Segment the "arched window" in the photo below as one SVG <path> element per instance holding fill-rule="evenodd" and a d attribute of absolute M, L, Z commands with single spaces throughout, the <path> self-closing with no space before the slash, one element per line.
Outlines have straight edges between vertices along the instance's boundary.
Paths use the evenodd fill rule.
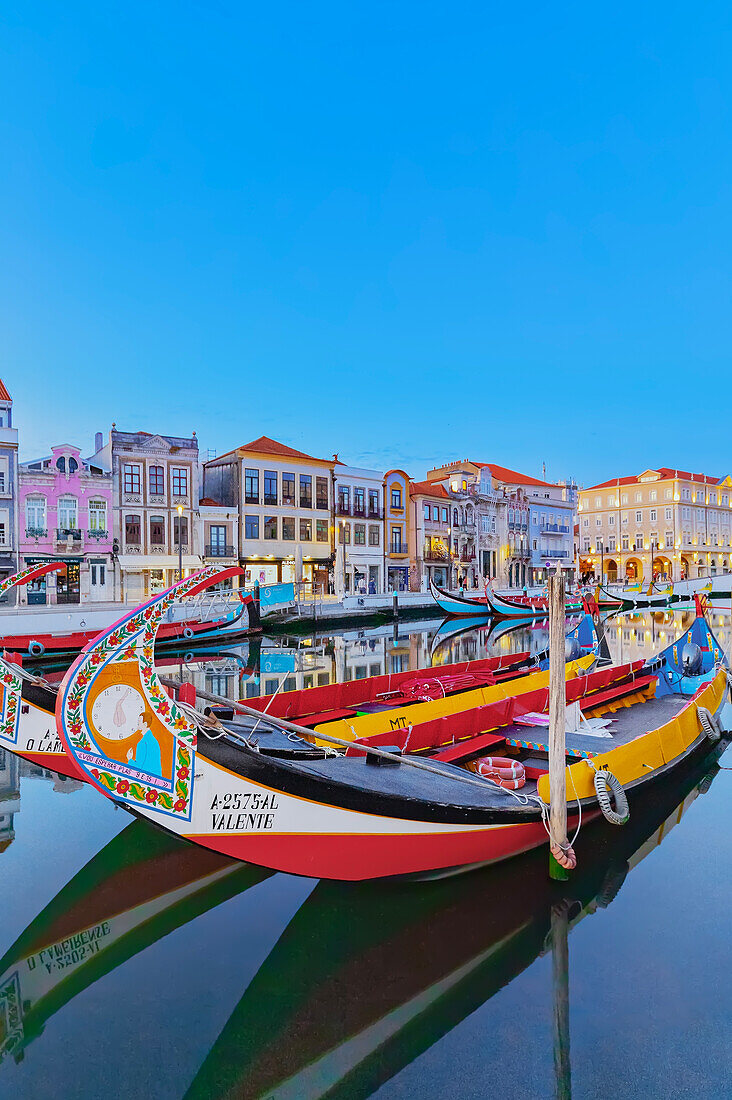
<path fill-rule="evenodd" d="M 129 514 L 125 516 L 125 541 L 126 545 L 130 545 L 139 546 L 141 541 L 141 530 L 140 515 L 135 515 Z"/>
<path fill-rule="evenodd" d="M 46 501 L 44 497 L 40 496 L 31 496 L 26 499 L 26 533 L 38 535 L 42 534 L 45 535 L 47 530 L 46 519 Z"/>
<path fill-rule="evenodd" d="M 56 461 L 56 465 L 57 469 L 61 472 L 66 472 L 66 460 L 64 456 L 59 456 Z"/>
<path fill-rule="evenodd" d="M 68 471 L 72 474 L 76 472 L 78 468 L 78 463 L 76 459 L 72 457 L 69 457 L 68 462 Z"/>
<path fill-rule="evenodd" d="M 165 520 L 164 516 L 154 515 L 150 517 L 150 541 L 151 545 L 164 545 L 166 541 Z"/>
<path fill-rule="evenodd" d="M 457 508 L 453 508 L 453 526 L 457 526 L 458 522 L 458 513 Z"/>
<path fill-rule="evenodd" d="M 57 508 L 58 527 L 62 530 L 76 530 L 78 527 L 78 508 L 76 498 L 69 496 L 63 496 L 58 499 Z"/>

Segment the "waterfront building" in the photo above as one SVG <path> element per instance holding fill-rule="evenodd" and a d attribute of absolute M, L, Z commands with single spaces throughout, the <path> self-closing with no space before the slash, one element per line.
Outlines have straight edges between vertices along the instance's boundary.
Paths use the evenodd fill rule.
<path fill-rule="evenodd" d="M 344 593 L 375 594 L 383 591 L 384 554 L 383 549 L 383 472 L 349 466 L 339 461 L 335 454 L 333 475 L 336 536 L 338 544 L 344 546 Z"/>
<path fill-rule="evenodd" d="M 196 538 L 198 530 L 196 522 L 199 500 L 198 440 L 194 431 L 191 437 L 175 437 L 148 433 L 119 431 L 113 423 L 106 445 L 100 432 L 96 437 L 96 452 L 90 461 L 112 476 L 115 548 L 116 561 L 115 596 L 129 602 L 140 602 L 173 584 L 178 576 L 179 552 L 184 576 L 202 567 L 202 549 Z"/>
<path fill-rule="evenodd" d="M 426 591 L 431 580 L 440 587 L 450 586 L 452 582 L 451 534 L 453 526 L 453 499 L 442 484 L 426 482 L 411 482 L 409 488 L 411 515 L 409 530 L 410 567 L 413 575 L 411 588 Z"/>
<path fill-rule="evenodd" d="M 204 565 L 232 566 L 238 565 L 239 555 L 239 514 L 237 506 L 222 505 L 212 498 L 200 497 L 197 520 L 200 531 L 199 544 L 202 546 Z M 226 587 L 238 587 L 237 578 L 223 582 Z"/>
<path fill-rule="evenodd" d="M 12 842 L 15 836 L 14 829 L 14 816 L 20 809 L 19 766 L 21 761 L 16 755 L 0 748 L 0 853 L 6 850 Z"/>
<path fill-rule="evenodd" d="M 386 472 L 383 483 L 384 489 L 384 575 L 388 591 L 405 591 L 418 586 L 415 579 L 414 585 L 410 585 L 409 539 L 410 524 L 409 493 L 410 477 L 402 470 L 394 469 Z"/>
<path fill-rule="evenodd" d="M 732 559 L 732 479 L 660 467 L 629 476 L 614 478 L 581 490 L 579 504 L 580 571 L 609 582 L 623 579 L 650 581 L 652 576 L 675 580 L 713 575 L 729 570 Z"/>
<path fill-rule="evenodd" d="M 65 566 L 62 571 L 49 574 L 18 590 L 20 602 L 31 604 L 76 604 L 114 599 L 111 516 L 113 499 L 111 475 L 93 460 L 82 460 L 79 448 L 66 443 L 51 448 L 51 454 L 19 465 L 18 505 L 20 516 L 19 552 L 21 568 L 53 560 L 62 560 Z"/>
<path fill-rule="evenodd" d="M 239 512 L 239 559 L 246 571 L 244 586 L 303 580 L 314 592 L 327 593 L 334 549 L 332 474 L 335 461 L 317 458 L 263 436 L 204 464 L 204 495 Z"/>
<path fill-rule="evenodd" d="M 548 562 L 551 569 L 559 562 L 569 584 L 573 583 L 575 566 L 573 532 L 577 501 L 576 488 L 569 482 L 548 482 L 494 463 L 463 460 L 432 469 L 427 476 L 429 481 L 440 481 L 459 502 L 453 534 L 453 557 L 458 559 L 458 571 L 470 586 L 486 579 L 511 587 L 541 584 L 546 580 Z"/>
<path fill-rule="evenodd" d="M 12 398 L 4 384 L 0 379 L 0 581 L 17 571 L 18 529 L 17 504 L 18 455 L 18 431 L 13 425 Z M 17 594 L 12 590 L 1 598 L 3 603 L 16 603 Z"/>

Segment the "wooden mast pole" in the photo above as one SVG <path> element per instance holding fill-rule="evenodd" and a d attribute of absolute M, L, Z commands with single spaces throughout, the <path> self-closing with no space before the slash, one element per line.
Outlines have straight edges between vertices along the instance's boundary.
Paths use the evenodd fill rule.
<path fill-rule="evenodd" d="M 564 577 L 558 562 L 555 573 L 548 576 L 549 624 L 549 761 L 550 807 L 549 817 L 550 831 L 550 877 L 557 879 L 567 879 L 567 871 L 577 864 L 567 837 L 566 765 L 566 705 L 565 682 L 565 591 Z"/>
<path fill-rule="evenodd" d="M 552 908 L 551 921 L 552 952 L 553 1016 L 553 1045 L 555 1076 L 555 1094 L 558 1100 L 571 1100 L 570 1034 L 569 1021 L 569 966 L 568 935 L 569 925 L 566 903 L 560 901 Z"/>

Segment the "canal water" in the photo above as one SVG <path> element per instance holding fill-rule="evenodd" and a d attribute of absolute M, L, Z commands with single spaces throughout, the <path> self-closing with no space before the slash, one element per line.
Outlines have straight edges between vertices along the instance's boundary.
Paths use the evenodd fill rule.
<path fill-rule="evenodd" d="M 732 1078 L 732 938 L 728 932 L 732 873 L 732 752 L 634 803 L 627 826 L 591 825 L 578 840 L 579 869 L 566 884 L 549 883 L 545 851 L 486 870 L 421 884 L 331 884 L 270 873 L 185 846 L 123 812 L 88 787 L 0 758 L 0 1098 L 171 1098 L 449 1097 L 652 1097 L 729 1095 Z M 495 653 L 542 649 L 548 641 L 543 626 L 510 631 L 452 621 L 414 623 L 293 641 L 269 639 L 220 652 L 164 658 L 170 671 L 230 697 L 442 663 Z M 691 616 L 678 612 L 611 618 L 607 632 L 614 658 L 648 657 L 683 631 Z M 730 612 L 713 613 L 713 629 L 727 652 L 732 638 Z M 569 1057 L 559 1057 L 555 1018 L 562 1019 L 561 1048 Z M 560 949 L 568 928 L 568 966 Z"/>

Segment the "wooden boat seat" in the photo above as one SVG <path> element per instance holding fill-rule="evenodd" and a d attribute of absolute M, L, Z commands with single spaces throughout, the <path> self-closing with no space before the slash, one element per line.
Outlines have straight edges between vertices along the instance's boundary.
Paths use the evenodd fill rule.
<path fill-rule="evenodd" d="M 443 750 L 433 755 L 431 759 L 447 762 L 454 762 L 465 759 L 486 748 L 505 743 L 505 735 L 494 732 L 490 732 L 462 741 Z"/>

